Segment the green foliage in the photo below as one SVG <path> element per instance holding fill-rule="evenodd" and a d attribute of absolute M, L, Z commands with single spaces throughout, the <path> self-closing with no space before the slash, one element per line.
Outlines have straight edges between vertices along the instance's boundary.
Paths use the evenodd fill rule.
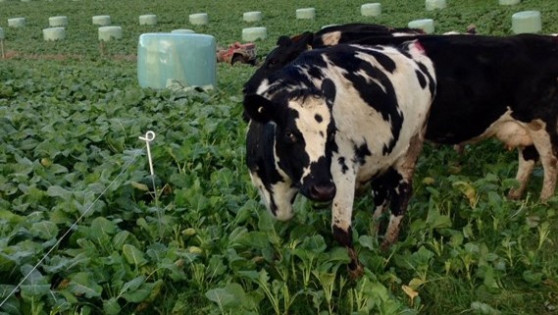
<path fill-rule="evenodd" d="M 536 201 L 542 180 L 540 169 L 535 172 L 524 201 L 507 201 L 506 191 L 515 186 L 516 155 L 505 152 L 500 144 L 492 140 L 467 148 L 463 156 L 446 147 L 426 145 L 415 175 L 415 191 L 399 242 L 386 252 L 379 251 L 376 225 L 372 221 L 372 199 L 366 196 L 356 202 L 354 218 L 354 244 L 365 267 L 365 276 L 355 281 L 349 279 L 346 265 L 349 260 L 346 250 L 332 240 L 329 211 L 317 211 L 302 197 L 295 202 L 296 216 L 289 222 L 275 222 L 260 203 L 244 165 L 245 154 L 241 88 L 254 70 L 248 66 L 218 65 L 219 89 L 211 92 L 193 92 L 140 89 L 136 81 L 135 64 L 120 55 L 134 55 L 139 33 L 183 28 L 187 14 L 203 11 L 210 13 L 210 25 L 193 28 L 214 35 L 222 45 L 239 39 L 242 27 L 251 25 L 241 20 L 243 11 L 262 10 L 270 38 L 256 43 L 262 56 L 274 45 L 278 36 L 317 29 L 326 24 L 365 21 L 404 27 L 410 19 L 434 17 L 437 31 L 461 30 L 475 22 L 480 33 L 501 35 L 510 33 L 510 16 L 515 11 L 537 8 L 543 12 L 543 32 L 557 31 L 558 9 L 551 1 L 526 1 L 510 8 L 483 0 L 450 1 L 446 10 L 426 12 L 422 1 L 383 1 L 383 16 L 372 19 L 359 16 L 360 2 L 275 1 L 258 4 L 246 1 L 168 1 L 125 1 L 0 1 L 0 24 L 6 32 L 5 46 L 12 58 L 0 62 L 0 303 L 23 281 L 0 308 L 1 314 L 285 314 L 521 314 L 550 312 L 558 306 L 557 197 L 543 204 Z M 89 18 L 101 12 L 111 15 L 115 24 L 124 26 L 125 39 L 110 43 L 107 56 L 99 56 L 96 29 Z M 63 14 L 69 17 L 68 37 L 64 42 L 44 43 L 39 35 L 49 16 Z M 152 149 L 156 175 L 153 188 L 143 142 L 137 138 L 150 129 L 157 133 Z M 294 21 L 294 9 L 309 6 L 317 7 L 316 21 Z M 160 23 L 153 27 L 138 26 L 137 16 L 148 12 L 158 14 Z M 1 24 L 13 16 L 26 16 L 29 25 L 22 29 L 10 29 Z"/>

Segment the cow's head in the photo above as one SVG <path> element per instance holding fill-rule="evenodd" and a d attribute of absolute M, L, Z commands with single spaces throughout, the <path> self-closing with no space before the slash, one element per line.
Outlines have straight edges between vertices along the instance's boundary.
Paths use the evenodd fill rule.
<path fill-rule="evenodd" d="M 279 217 L 277 213 L 286 218 L 291 217 L 286 213 L 293 210 L 284 204 L 288 202 L 290 207 L 297 190 L 313 201 L 331 201 L 335 195 L 336 189 L 330 170 L 332 152 L 337 150 L 334 139 L 335 131 L 335 123 L 332 117 L 331 112 L 335 95 L 335 85 L 331 80 L 325 79 L 321 84 L 321 88 L 297 88 L 292 86 L 284 85 L 280 93 L 270 94 L 249 94 L 245 96 L 244 103 L 245 112 L 252 121 L 261 124 L 270 124 L 274 126 L 273 145 L 273 163 L 270 158 L 264 165 L 268 168 L 275 168 L 281 177 L 281 181 L 266 187 L 266 183 L 256 183 L 261 178 L 252 178 L 272 213 Z M 283 205 L 283 209 L 273 209 L 273 203 L 276 208 L 279 204 Z"/>

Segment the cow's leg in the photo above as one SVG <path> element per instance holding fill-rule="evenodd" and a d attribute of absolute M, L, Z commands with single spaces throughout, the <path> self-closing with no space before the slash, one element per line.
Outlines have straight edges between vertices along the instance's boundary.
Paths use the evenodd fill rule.
<path fill-rule="evenodd" d="M 332 177 L 337 189 L 332 205 L 332 229 L 335 240 L 341 245 L 347 248 L 348 253 L 350 260 L 348 267 L 350 277 L 355 279 L 363 275 L 364 269 L 358 259 L 358 255 L 354 247 L 352 240 L 352 229 L 351 224 L 355 190 L 356 176 L 356 170 L 352 167 L 348 169 L 347 168 L 339 167 L 337 163 L 332 163 Z M 333 161 L 340 160 L 334 157 Z"/>
<path fill-rule="evenodd" d="M 534 146 L 527 146 L 529 147 L 519 148 L 518 151 L 519 161 L 518 165 L 518 169 L 516 179 L 519 183 L 519 187 L 510 189 L 508 194 L 508 198 L 513 199 L 518 199 L 522 197 L 524 193 L 527 186 L 528 181 L 531 174 L 535 165 L 539 158 L 539 154 Z"/>
<path fill-rule="evenodd" d="M 381 245 L 382 249 L 386 249 L 397 240 L 400 228 L 400 224 L 406 211 L 412 192 L 412 179 L 418 158 L 422 149 L 424 141 L 424 129 L 421 132 L 413 136 L 411 139 L 409 147 L 406 153 L 399 161 L 394 168 L 396 172 L 391 175 L 395 177 L 390 180 L 397 181 L 397 185 L 393 185 L 394 189 L 392 194 L 390 203 L 392 212 L 390 218 L 388 226 L 386 231 L 384 240 Z"/>
<path fill-rule="evenodd" d="M 373 217 L 374 229 L 377 235 L 380 230 L 381 225 L 380 218 L 389 208 L 391 197 L 393 194 L 392 189 L 398 182 L 389 181 L 395 177 L 392 176 L 395 171 L 392 167 L 385 172 L 385 173 L 378 177 L 373 180 L 371 184 L 371 189 L 373 193 L 373 197 L 375 208 L 373 213 Z"/>
<path fill-rule="evenodd" d="M 553 196 L 555 189 L 557 177 L 557 164 L 558 160 L 556 156 L 556 149 L 546 128 L 546 124 L 540 120 L 536 120 L 528 124 L 529 132 L 535 147 L 538 152 L 544 172 L 544 178 L 540 198 L 543 202 Z"/>
<path fill-rule="evenodd" d="M 403 174 L 398 171 L 398 172 L 393 173 L 393 179 L 398 181 L 397 185 L 393 187 L 390 200 L 391 212 L 387 229 L 385 233 L 384 240 L 381 245 L 381 249 L 385 250 L 391 246 L 392 244 L 396 242 L 399 234 L 400 224 L 405 214 L 412 191 L 412 178 L 406 179 Z"/>

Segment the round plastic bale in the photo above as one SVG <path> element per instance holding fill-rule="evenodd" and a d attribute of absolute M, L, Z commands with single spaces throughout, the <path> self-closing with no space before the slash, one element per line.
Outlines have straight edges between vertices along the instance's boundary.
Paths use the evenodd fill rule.
<path fill-rule="evenodd" d="M 499 0 L 499 4 L 502 5 L 514 5 L 520 3 L 520 0 Z"/>
<path fill-rule="evenodd" d="M 246 22 L 257 22 L 262 20 L 262 13 L 259 11 L 250 11 L 252 12 L 247 12 L 243 13 L 243 20 Z"/>
<path fill-rule="evenodd" d="M 379 3 L 368 3 L 361 5 L 361 15 L 364 16 L 376 17 L 381 15 L 381 4 Z"/>
<path fill-rule="evenodd" d="M 43 34 L 43 37 L 45 41 L 55 41 L 64 39 L 66 35 L 65 28 L 63 27 L 50 27 L 52 28 L 47 28 L 42 30 Z"/>
<path fill-rule="evenodd" d="M 434 21 L 431 19 L 417 19 L 419 20 L 414 20 L 409 22 L 408 25 L 409 28 L 413 28 L 422 29 L 425 33 L 430 34 L 434 32 Z"/>
<path fill-rule="evenodd" d="M 147 15 L 143 15 L 139 16 L 139 24 L 142 25 L 156 25 L 157 23 L 157 16 L 153 14 L 145 14 Z"/>
<path fill-rule="evenodd" d="M 68 18 L 65 16 L 52 16 L 54 17 L 49 17 L 49 26 L 52 27 L 64 27 L 68 25 Z"/>
<path fill-rule="evenodd" d="M 296 10 L 296 18 L 299 19 L 314 19 L 315 17 L 315 8 L 302 8 Z"/>
<path fill-rule="evenodd" d="M 11 27 L 17 28 L 20 27 L 24 27 L 26 23 L 26 19 L 23 17 L 18 17 L 16 18 L 12 18 L 8 19 L 8 26 Z"/>
<path fill-rule="evenodd" d="M 524 33 L 537 33 L 542 30 L 541 15 L 539 11 L 521 11 L 523 12 L 518 12 L 512 15 L 512 29 L 513 33 L 517 34 Z"/>
<path fill-rule="evenodd" d="M 442 9 L 446 8 L 447 4 L 446 5 L 446 0 L 425 0 L 425 6 L 426 10 L 430 11 L 438 9 Z"/>
<path fill-rule="evenodd" d="M 175 29 L 171 31 L 171 33 L 175 33 L 188 34 L 194 33 L 196 32 L 190 29 Z"/>
<path fill-rule="evenodd" d="M 145 88 L 149 87 L 158 89 L 167 87 L 176 81 L 185 86 L 216 87 L 216 42 L 213 36 L 202 34 L 152 33 L 145 33 L 139 36 L 138 53 L 138 80 L 141 87 Z"/>
<path fill-rule="evenodd" d="M 103 26 L 98 28 L 98 37 L 99 41 L 103 41 L 105 42 L 113 40 L 117 40 L 122 38 L 122 30 L 121 26 Z"/>
<path fill-rule="evenodd" d="M 245 41 L 254 41 L 260 39 L 266 39 L 267 37 L 267 31 L 266 27 L 252 27 L 250 28 L 244 28 L 242 31 L 242 40 Z"/>
<path fill-rule="evenodd" d="M 196 25 L 207 25 L 209 21 L 208 20 L 208 14 L 206 13 L 196 13 L 194 14 L 190 14 L 189 16 L 189 20 L 191 24 Z"/>
<path fill-rule="evenodd" d="M 98 15 L 92 17 L 92 24 L 94 25 L 105 26 L 109 26 L 111 23 L 111 17 L 108 15 Z"/>

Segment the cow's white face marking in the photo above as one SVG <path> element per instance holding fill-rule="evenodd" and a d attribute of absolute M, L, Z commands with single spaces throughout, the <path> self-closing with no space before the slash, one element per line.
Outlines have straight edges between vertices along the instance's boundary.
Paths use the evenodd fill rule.
<path fill-rule="evenodd" d="M 304 140 L 305 146 L 305 150 L 309 158 L 309 164 L 303 170 L 301 180 L 301 184 L 303 179 L 310 174 L 310 166 L 321 158 L 325 156 L 326 150 L 326 145 L 328 138 L 328 127 L 331 120 L 331 113 L 324 99 L 313 97 L 307 97 L 306 99 L 290 100 L 288 107 L 298 112 L 299 117 L 295 119 L 295 124 L 297 128 Z"/>

